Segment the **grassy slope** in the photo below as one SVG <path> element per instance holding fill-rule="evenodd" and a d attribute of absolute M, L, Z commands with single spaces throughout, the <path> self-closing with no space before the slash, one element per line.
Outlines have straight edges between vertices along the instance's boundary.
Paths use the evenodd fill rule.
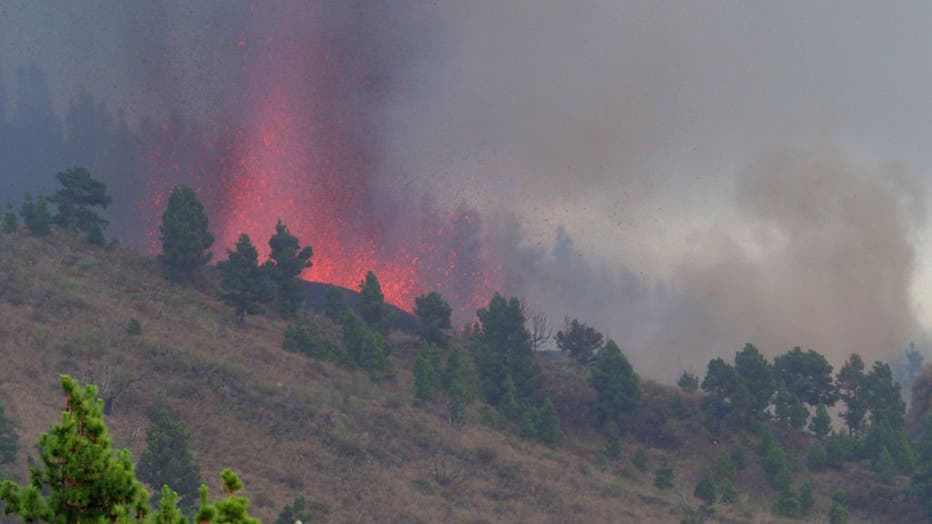
<path fill-rule="evenodd" d="M 675 489 L 662 492 L 653 487 L 653 473 L 638 473 L 627 460 L 640 446 L 629 437 L 624 440 L 622 461 L 609 465 L 598 459 L 599 436 L 584 427 L 572 433 L 564 446 L 554 451 L 482 426 L 475 407 L 465 427 L 450 426 L 440 407 L 424 409 L 412 406 L 410 366 L 412 342 L 395 335 L 398 375 L 393 382 L 375 385 L 366 376 L 280 350 L 283 322 L 265 317 L 252 317 L 245 328 L 235 328 L 230 311 L 208 293 L 166 284 L 153 260 L 121 249 L 106 253 L 58 232 L 47 238 L 0 234 L 0 349 L 4 364 L 0 372 L 0 399 L 17 423 L 23 445 L 16 467 L 23 471 L 32 442 L 58 417 L 62 402 L 56 378 L 60 372 L 106 385 L 127 378 L 140 379 L 115 401 L 108 421 L 117 444 L 139 456 L 145 446 L 146 412 L 158 402 L 168 402 L 183 418 L 193 436 L 193 449 L 212 490 L 219 489 L 218 472 L 229 465 L 242 474 L 255 514 L 269 521 L 298 493 L 330 509 L 318 515 L 321 522 L 678 522 L 684 500 L 696 506 L 692 491 L 698 472 L 731 444 L 712 445 L 694 415 L 673 423 L 665 429 L 683 444 L 673 451 L 648 450 L 652 470 L 663 454 L 676 467 Z M 750 449 L 745 453 L 751 466 L 735 480 L 740 494 L 737 505 L 717 508 L 715 518 L 725 522 L 781 522 L 767 512 L 773 495 L 761 478 L 757 458 Z M 561 392 L 560 412 L 566 426 L 583 416 L 587 394 L 581 369 L 548 362 L 552 388 Z M 820 484 L 815 521 L 824 521 L 829 489 L 871 476 L 858 467 L 843 477 L 830 472 L 810 476 Z M 648 386 L 646 416 L 668 404 L 669 392 L 661 386 Z M 142 322 L 142 336 L 125 334 L 131 316 Z M 697 399 L 686 399 L 687 408 L 694 407 Z"/>

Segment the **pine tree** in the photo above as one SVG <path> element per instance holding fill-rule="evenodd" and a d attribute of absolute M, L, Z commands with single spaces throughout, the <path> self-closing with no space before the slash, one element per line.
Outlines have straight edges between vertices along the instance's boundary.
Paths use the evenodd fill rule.
<path fill-rule="evenodd" d="M 915 446 L 917 458 L 917 467 L 915 472 L 912 477 L 911 489 L 916 498 L 922 502 L 928 519 L 932 521 L 932 416 L 926 420 L 924 430 Z"/>
<path fill-rule="evenodd" d="M 635 467 L 638 471 L 643 472 L 647 471 L 648 462 L 648 458 L 646 453 L 643 449 L 639 449 L 632 457 L 632 462 Z"/>
<path fill-rule="evenodd" d="M 525 403 L 538 405 L 542 400 L 543 375 L 531 349 L 531 336 L 525 326 L 525 317 L 519 300 L 513 297 L 507 300 L 497 292 L 490 301 L 488 307 L 479 309 L 476 314 L 480 321 L 473 340 L 473 355 L 480 384 L 480 391 L 487 402 L 496 407 L 500 407 L 505 388 L 509 380 L 514 388 L 514 399 L 518 404 Z"/>
<path fill-rule="evenodd" d="M 376 382 L 385 376 L 389 370 L 389 364 L 384 347 L 384 340 L 380 334 L 367 328 L 364 323 L 351 313 L 344 317 L 342 335 L 343 343 L 349 355 L 357 366 L 368 372 L 370 379 Z"/>
<path fill-rule="evenodd" d="M 476 372 L 470 361 L 461 357 L 458 349 L 453 349 L 448 357 L 444 377 L 444 385 L 448 393 L 449 409 L 449 414 L 451 422 L 458 422 L 462 419 L 466 407 L 478 397 Z"/>
<path fill-rule="evenodd" d="M 589 383 L 595 389 L 596 397 L 593 402 L 593 408 L 600 422 L 605 423 L 609 421 L 620 422 L 624 416 L 632 414 L 639 404 L 638 378 L 628 360 L 613 341 L 609 340 L 596 357 L 591 369 Z"/>
<path fill-rule="evenodd" d="M 713 433 L 719 434 L 723 431 L 725 422 L 732 419 L 737 410 L 741 386 L 740 380 L 735 372 L 734 367 L 727 363 L 721 358 L 715 358 L 708 363 L 706 375 L 701 385 L 702 390 L 708 394 L 703 400 L 703 408 L 711 419 Z"/>
<path fill-rule="evenodd" d="M 440 349 L 433 345 L 427 344 L 418 352 L 413 369 L 415 393 L 415 397 L 418 401 L 425 402 L 431 402 L 435 400 L 438 391 L 442 385 L 441 373 L 442 357 Z"/>
<path fill-rule="evenodd" d="M 846 410 L 840 413 L 846 423 L 849 435 L 857 435 L 861 431 L 868 408 L 864 390 L 865 386 L 864 362 L 860 356 L 853 353 L 839 371 L 836 377 L 836 388 L 839 398 L 846 404 Z"/>
<path fill-rule="evenodd" d="M 566 318 L 564 330 L 556 332 L 556 343 L 561 352 L 567 353 L 575 360 L 581 364 L 586 365 L 592 363 L 603 344 L 603 335 L 591 327 L 574 319 L 570 321 Z"/>
<path fill-rule="evenodd" d="M 114 451 L 102 414 L 103 401 L 97 397 L 97 389 L 93 386 L 82 387 L 68 376 L 62 376 L 61 383 L 66 399 L 66 410 L 62 413 L 61 420 L 39 438 L 39 464 L 32 470 L 30 483 L 25 487 L 11 481 L 0 482 L 0 499 L 5 505 L 4 510 L 28 522 L 36 521 L 59 524 L 71 524 L 95 522 L 142 521 L 148 515 L 147 494 L 143 486 L 135 477 L 133 463 L 127 450 Z"/>
<path fill-rule="evenodd" d="M 804 518 L 810 514 L 815 504 L 815 499 L 812 493 L 810 482 L 806 482 L 801 486 L 798 498 L 799 515 Z"/>
<path fill-rule="evenodd" d="M 258 265 L 258 255 L 257 251 L 246 234 L 242 234 L 237 242 L 235 251 L 227 250 L 229 260 L 218 262 L 217 267 L 221 277 L 221 286 L 223 290 L 220 297 L 224 302 L 234 308 L 237 323 L 242 325 L 247 314 L 258 314 L 261 310 L 260 303 L 271 301 L 271 289 L 264 273 Z"/>
<path fill-rule="evenodd" d="M 701 476 L 694 490 L 694 496 L 703 501 L 704 504 L 711 505 L 715 503 L 717 499 L 717 496 L 715 486 L 711 476 L 708 472 L 704 472 Z"/>
<path fill-rule="evenodd" d="M 696 375 L 688 371 L 684 370 L 677 382 L 677 385 L 684 391 L 688 393 L 694 393 L 698 390 L 700 381 Z"/>
<path fill-rule="evenodd" d="M 742 350 L 736 354 L 734 369 L 742 384 L 742 388 L 745 393 L 745 427 L 750 427 L 753 421 L 765 416 L 767 408 L 776 389 L 771 366 L 753 344 L 747 343 Z"/>
<path fill-rule="evenodd" d="M 57 212 L 54 218 L 56 224 L 64 229 L 88 233 L 97 230 L 102 238 L 104 227 L 109 223 L 90 209 L 96 207 L 107 208 L 111 202 L 111 198 L 106 191 L 106 184 L 93 178 L 85 168 L 75 167 L 55 175 L 62 187 L 48 199 L 57 206 Z"/>
<path fill-rule="evenodd" d="M 334 322 L 342 323 L 344 317 L 347 313 L 347 308 L 343 293 L 340 289 L 335 286 L 330 286 L 325 293 L 324 315 Z"/>
<path fill-rule="evenodd" d="M 19 227 L 17 216 L 11 209 L 7 209 L 9 210 L 3 214 L 3 229 L 4 233 L 13 233 L 17 231 Z"/>
<path fill-rule="evenodd" d="M 394 322 L 394 316 L 390 308 L 385 302 L 379 281 L 373 271 L 368 271 L 364 280 L 360 282 L 359 309 L 361 316 L 369 328 L 384 336 L 388 334 Z"/>
<path fill-rule="evenodd" d="M 302 301 L 302 293 L 298 278 L 304 270 L 312 266 L 311 258 L 313 253 L 312 248 L 308 246 L 301 248 L 298 238 L 290 234 L 286 225 L 280 219 L 276 226 L 276 233 L 269 239 L 269 245 L 271 249 L 270 258 L 265 265 L 268 269 L 275 284 L 275 291 L 279 314 L 283 317 L 288 318 L 294 317 Z"/>
<path fill-rule="evenodd" d="M 184 506 L 194 506 L 198 495 L 198 489 L 202 481 L 199 467 L 193 458 L 189 449 L 190 436 L 183 422 L 175 418 L 166 406 L 161 406 L 154 412 L 146 433 L 146 449 L 141 455 L 138 466 L 138 477 L 153 487 L 167 485 L 176 490 L 181 496 L 181 501 Z"/>
<path fill-rule="evenodd" d="M 824 404 L 818 404 L 815 415 L 812 419 L 810 423 L 809 429 L 820 438 L 826 437 L 831 431 L 831 419 Z"/>
<path fill-rule="evenodd" d="M 562 439 L 563 435 L 559 428 L 559 420 L 556 411 L 550 398 L 546 398 L 543 403 L 537 414 L 535 433 L 537 440 L 551 447 L 556 447 Z"/>
<path fill-rule="evenodd" d="M 24 200 L 20 213 L 26 226 L 33 235 L 38 236 L 45 236 L 51 233 L 52 220 L 52 216 L 47 204 L 46 198 L 40 195 L 35 202 L 31 196 L 27 194 Z"/>
<path fill-rule="evenodd" d="M 845 493 L 837 489 L 832 495 L 832 501 L 829 516 L 829 524 L 847 524 L 848 520 L 848 512 L 845 505 L 846 503 L 846 498 Z"/>
<path fill-rule="evenodd" d="M 191 278 L 198 270 L 210 261 L 212 255 L 208 250 L 215 240 L 208 230 L 208 219 L 193 189 L 187 186 L 180 185 L 173 189 L 159 229 L 162 248 L 159 260 L 167 269 L 169 278 L 173 283 Z"/>
<path fill-rule="evenodd" d="M 208 501 L 208 488 L 203 484 L 200 489 L 201 504 L 199 509 L 193 521 L 199 524 L 262 524 L 259 519 L 249 516 L 248 511 L 249 500 L 235 494 L 243 489 L 243 484 L 236 474 L 229 469 L 225 469 L 221 475 L 223 482 L 223 488 L 226 498 L 212 503 Z"/>
<path fill-rule="evenodd" d="M 8 464 L 14 461 L 18 452 L 19 447 L 18 436 L 14 428 L 12 423 L 6 415 L 4 407 L 0 404 L 0 464 Z"/>
<path fill-rule="evenodd" d="M 658 489 L 665 490 L 673 487 L 674 473 L 673 467 L 666 463 L 656 470 L 655 475 L 654 484 Z"/>
<path fill-rule="evenodd" d="M 451 328 L 451 317 L 452 309 L 438 292 L 434 291 L 415 298 L 415 314 L 420 318 L 420 335 L 429 344 L 444 346 L 447 338 L 443 331 Z"/>
<path fill-rule="evenodd" d="M 620 433 L 616 423 L 614 422 L 610 421 L 606 424 L 604 432 L 606 436 L 606 444 L 604 450 L 605 456 L 610 459 L 619 459 L 621 452 Z"/>
<path fill-rule="evenodd" d="M 313 516 L 309 508 L 307 508 L 307 503 L 304 496 L 298 495 L 290 505 L 286 505 L 280 512 L 274 524 L 294 524 L 299 521 L 303 523 L 310 523 Z"/>

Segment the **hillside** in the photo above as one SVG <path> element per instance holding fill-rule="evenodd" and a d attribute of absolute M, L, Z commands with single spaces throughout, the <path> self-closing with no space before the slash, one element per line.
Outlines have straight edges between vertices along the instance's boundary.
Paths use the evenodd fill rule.
<path fill-rule="evenodd" d="M 168 285 L 154 259 L 119 248 L 105 252 L 58 230 L 44 239 L 21 233 L 0 234 L 0 349 L 4 364 L 0 377 L 0 400 L 15 421 L 22 445 L 14 470 L 24 472 L 33 441 L 58 417 L 61 406 L 57 375 L 64 373 L 101 386 L 103 395 L 117 392 L 108 421 L 117 446 L 130 448 L 135 458 L 143 452 L 149 410 L 163 401 L 173 407 L 191 431 L 193 448 L 206 480 L 218 490 L 220 469 L 231 466 L 242 475 L 254 514 L 269 522 L 298 494 L 313 502 L 319 522 L 679 522 L 686 508 L 700 506 L 692 492 L 702 470 L 711 467 L 722 452 L 742 445 L 749 465 L 735 476 L 738 499 L 731 505 L 718 504 L 708 522 L 791 522 L 774 517 L 770 510 L 776 496 L 763 477 L 753 438 L 742 434 L 714 442 L 703 427 L 697 396 L 675 396 L 674 389 L 642 380 L 641 424 L 623 437 L 621 458 L 613 462 L 600 455 L 605 439 L 586 422 L 589 396 L 585 368 L 560 360 L 542 360 L 567 439 L 554 450 L 484 424 L 483 408 L 473 404 L 463 425 L 451 425 L 441 406 L 418 407 L 413 404 L 411 369 L 417 341 L 409 335 L 392 334 L 395 379 L 375 384 L 364 374 L 281 350 L 284 322 L 269 316 L 249 317 L 245 327 L 236 327 L 231 313 L 205 284 L 198 288 Z M 807 472 L 805 454 L 811 435 L 776 433 L 799 459 L 795 483 L 811 478 L 817 502 L 810 521 L 825 522 L 832 490 L 847 490 L 852 521 L 916 522 L 920 509 L 903 500 L 909 479 L 898 476 L 890 486 L 881 486 L 864 463 L 818 473 Z M 656 489 L 653 470 L 665 459 L 675 468 L 673 489 Z M 648 454 L 648 471 L 640 472 L 630 459 L 641 448 Z M 140 320 L 141 336 L 126 334 L 130 317 Z M 328 320 L 314 317 L 327 330 Z"/>

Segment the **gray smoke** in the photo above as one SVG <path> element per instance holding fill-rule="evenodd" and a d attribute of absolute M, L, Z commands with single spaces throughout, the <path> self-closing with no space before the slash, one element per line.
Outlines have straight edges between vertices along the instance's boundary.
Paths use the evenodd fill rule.
<path fill-rule="evenodd" d="M 710 356 L 730 354 L 749 340 L 771 355 L 799 345 L 828 353 L 837 362 L 852 351 L 883 360 L 919 330 L 911 301 L 917 262 L 917 236 L 924 228 L 922 185 L 906 175 L 932 167 L 929 147 L 932 40 L 926 38 L 930 4 L 892 7 L 871 2 L 750 4 L 535 0 L 426 1 L 188 2 L 168 0 L 109 3 L 11 1 L 0 5 L 0 205 L 28 191 L 48 190 L 50 174 L 72 163 L 86 164 L 115 190 L 115 233 L 131 236 L 152 223 L 129 225 L 146 199 L 181 180 L 199 186 L 207 198 L 222 193 L 218 179 L 230 146 L 222 133 L 249 125 L 254 105 L 268 92 L 285 90 L 297 101 L 293 112 L 322 119 L 306 150 L 345 152 L 339 163 L 302 165 L 301 169 L 359 173 L 360 193 L 377 212 L 360 211 L 403 244 L 413 230 L 429 238 L 435 209 L 417 211 L 422 193 L 449 210 L 463 204 L 437 257 L 453 252 L 468 278 L 450 285 L 452 296 L 467 300 L 483 267 L 500 267 L 503 291 L 522 296 L 558 324 L 564 315 L 577 316 L 618 340 L 644 374 L 671 380 L 685 366 L 701 371 Z"/>

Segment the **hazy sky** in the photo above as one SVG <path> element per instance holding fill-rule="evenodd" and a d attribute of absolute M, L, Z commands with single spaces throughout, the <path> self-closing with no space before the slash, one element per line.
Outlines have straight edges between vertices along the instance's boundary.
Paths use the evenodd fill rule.
<path fill-rule="evenodd" d="M 516 208 L 534 237 L 549 242 L 557 225 L 564 224 L 583 253 L 602 264 L 626 266 L 644 277 L 690 291 L 709 304 L 710 321 L 697 331 L 715 331 L 732 321 L 753 326 L 740 333 L 783 345 L 799 338 L 768 334 L 767 320 L 807 302 L 829 327 L 811 327 L 789 314 L 774 324 L 820 343 L 856 328 L 865 315 L 880 318 L 872 333 L 932 328 L 932 235 L 924 218 L 925 190 L 932 168 L 932 3 L 925 1 L 644 2 L 539 0 L 472 0 L 437 2 L 406 0 L 378 8 L 380 56 L 392 74 L 377 117 L 384 172 L 401 172 L 451 204 L 464 199 L 488 213 L 499 207 Z M 307 32 L 324 31 L 337 2 L 169 2 L 4 1 L 0 5 L 0 67 L 9 93 L 14 92 L 16 67 L 32 62 L 49 72 L 59 112 L 82 84 L 132 119 L 174 109 L 210 122 L 229 110 L 240 69 L 237 46 L 265 45 L 268 56 L 296 51 L 274 36 L 279 25 L 308 23 Z M 895 345 L 914 335 L 888 334 L 870 343 Z M 370 39 L 369 33 L 334 37 Z"/>

